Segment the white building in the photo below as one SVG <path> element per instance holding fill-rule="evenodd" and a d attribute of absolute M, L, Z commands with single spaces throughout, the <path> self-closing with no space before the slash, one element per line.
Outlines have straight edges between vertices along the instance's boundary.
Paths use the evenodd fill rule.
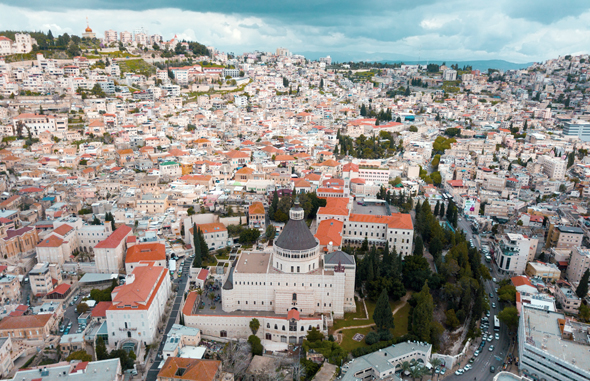
<path fill-rule="evenodd" d="M 507 273 L 513 275 L 520 275 L 524 274 L 530 253 L 530 247 L 531 243 L 529 239 L 520 234 L 515 234 L 509 233 L 502 236 L 498 245 L 498 249 L 495 254 L 495 259 L 499 269 L 503 273 Z"/>
<path fill-rule="evenodd" d="M 564 179 L 567 167 L 567 161 L 563 159 L 559 158 L 552 157 L 544 155 L 539 158 L 539 162 L 543 168 L 543 173 L 551 179 L 558 180 L 562 180 Z"/>
<path fill-rule="evenodd" d="M 570 257 L 570 261 L 566 273 L 568 281 L 573 285 L 578 285 L 584 273 L 590 266 L 590 250 L 586 248 L 580 247 L 574 248 Z"/>
<path fill-rule="evenodd" d="M 413 249 L 413 223 L 409 214 L 396 213 L 389 216 L 362 214 L 351 214 L 345 221 L 343 231 L 343 243 L 353 245 L 361 245 L 366 237 L 370 246 L 374 244 L 378 247 L 384 247 L 387 241 L 390 249 L 396 248 L 397 253 L 405 256 L 411 254 Z"/>
<path fill-rule="evenodd" d="M 109 341 L 109 346 L 118 348 L 123 344 L 130 341 L 140 344 L 148 345 L 153 343 L 157 332 L 157 327 L 162 317 L 171 290 L 170 277 L 166 268 L 150 265 L 136 267 L 131 275 L 127 276 L 125 285 L 117 287 L 112 291 L 112 298 L 113 304 L 106 311 Z"/>
<path fill-rule="evenodd" d="M 272 251 L 256 252 L 242 252 L 224 277 L 221 294 L 223 314 L 212 316 L 210 311 L 198 310 L 199 294 L 190 294 L 183 310 L 186 325 L 198 328 L 206 335 L 247 338 L 251 333 L 247 325 L 252 316 L 244 315 L 244 311 L 256 311 L 256 317 L 261 321 L 261 328 L 257 334 L 261 339 L 287 343 L 301 343 L 310 328 L 315 327 L 323 332 L 327 332 L 327 324 L 334 318 L 342 318 L 345 312 L 355 312 L 354 289 L 356 264 L 354 257 L 340 251 L 327 254 L 320 253 L 320 246 L 303 219 L 304 212 L 297 202 L 290 212 L 290 218 L 272 247 Z"/>
<path fill-rule="evenodd" d="M 219 249 L 228 246 L 228 232 L 226 227 L 221 223 L 210 223 L 206 224 L 197 224 L 197 229 L 200 229 L 203 233 L 206 242 L 209 249 Z M 192 226 L 189 230 L 189 244 L 192 244 L 193 240 L 193 230 Z"/>
<path fill-rule="evenodd" d="M 123 258 L 126 248 L 126 240 L 128 236 L 132 235 L 132 228 L 128 226 L 124 225 L 116 230 L 106 239 L 97 244 L 94 248 L 95 260 L 97 270 L 102 273 L 118 273 L 122 272 L 124 268 L 123 263 Z"/>
<path fill-rule="evenodd" d="M 109 237 L 112 233 L 112 228 L 110 223 L 102 225 L 85 225 L 78 229 L 77 228 L 77 232 L 78 245 L 79 249 L 88 252 L 92 252 L 94 247 L 99 243 Z"/>
<path fill-rule="evenodd" d="M 64 133 L 67 131 L 68 127 L 67 117 L 57 117 L 50 115 L 45 115 L 33 114 L 27 113 L 29 114 L 21 114 L 14 118 L 13 121 L 14 132 L 16 135 L 22 122 L 22 135 L 26 136 L 30 130 L 32 136 L 37 136 L 46 131 Z"/>
<path fill-rule="evenodd" d="M 588 367 L 590 360 L 590 346 L 586 335 L 590 330 L 590 325 L 573 321 L 560 313 L 532 308 L 523 303 L 521 311 L 518 331 L 519 361 L 519 368 L 522 373 L 533 380 L 559 381 L 575 381 L 590 380 L 590 371 Z"/>
<path fill-rule="evenodd" d="M 179 163 L 172 161 L 166 161 L 168 162 L 164 162 L 159 165 L 160 173 L 162 176 L 166 175 L 172 177 L 178 177 L 182 175 L 182 172 Z"/>

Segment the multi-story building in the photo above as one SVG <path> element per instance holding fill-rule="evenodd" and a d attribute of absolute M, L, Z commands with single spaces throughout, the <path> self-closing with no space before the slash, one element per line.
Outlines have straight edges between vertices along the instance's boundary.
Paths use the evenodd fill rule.
<path fill-rule="evenodd" d="M 201 331 L 196 328 L 187 327 L 179 324 L 174 324 L 167 334 L 166 342 L 162 351 L 162 357 L 165 359 L 169 357 L 182 357 L 181 353 L 184 347 L 194 347 L 198 346 L 201 340 Z"/>
<path fill-rule="evenodd" d="M 164 162 L 159 165 L 160 173 L 163 176 L 178 177 L 182 175 L 182 173 L 181 168 L 179 163 L 172 161 L 166 161 L 168 162 Z"/>
<path fill-rule="evenodd" d="M 106 311 L 109 341 L 109 346 L 119 348 L 122 343 L 129 341 L 149 345 L 153 343 L 156 336 L 158 325 L 162 317 L 171 289 L 170 277 L 166 268 L 152 265 L 136 267 L 131 274 L 127 276 L 125 284 L 115 288 L 112 292 L 112 304 Z"/>
<path fill-rule="evenodd" d="M 188 380 L 211 381 L 217 381 L 222 379 L 222 362 L 217 360 L 208 360 L 188 358 L 173 357 L 169 357 L 162 366 L 157 376 L 157 381 L 181 381 Z"/>
<path fill-rule="evenodd" d="M 228 246 L 228 232 L 226 227 L 221 223 L 210 223 L 206 224 L 197 224 L 197 229 L 201 230 L 202 232 L 208 247 L 210 250 L 223 248 Z M 189 235 L 190 243 L 194 242 L 193 241 L 194 228 L 191 227 L 189 230 Z"/>
<path fill-rule="evenodd" d="M 263 203 L 261 202 L 254 202 L 249 206 L 248 219 L 248 224 L 250 228 L 255 228 L 264 231 L 266 228 L 266 215 Z"/>
<path fill-rule="evenodd" d="M 13 345 L 12 341 L 10 337 L 2 337 L 0 340 L 0 376 L 5 379 L 9 377 L 9 374 L 11 374 L 14 368 L 14 363 L 12 359 L 13 351 Z"/>
<path fill-rule="evenodd" d="M 411 254 L 413 249 L 413 223 L 409 214 L 396 213 L 389 216 L 360 214 L 351 214 L 344 223 L 343 240 L 344 244 L 360 246 L 366 237 L 370 246 L 374 244 L 379 247 L 384 247 L 387 241 L 391 250 L 394 246 L 398 254 L 405 256 Z"/>
<path fill-rule="evenodd" d="M 102 273 L 119 273 L 124 270 L 123 262 L 123 258 L 126 248 L 126 240 L 128 236 L 132 235 L 132 228 L 123 224 L 106 239 L 97 244 L 94 248 L 95 260 L 97 270 Z"/>
<path fill-rule="evenodd" d="M 112 233 L 112 227 L 110 223 L 102 225 L 84 225 L 76 231 L 77 235 L 78 245 L 79 249 L 88 252 L 92 252 L 94 247 L 99 243 L 109 237 Z"/>
<path fill-rule="evenodd" d="M 13 118 L 13 127 L 16 134 L 22 128 L 22 134 L 27 135 L 29 131 L 33 137 L 37 137 L 43 132 L 47 131 L 52 132 L 65 133 L 68 128 L 68 122 L 67 117 L 61 117 L 50 115 L 45 115 L 33 114 L 27 113 L 29 114 L 21 114 Z"/>
<path fill-rule="evenodd" d="M 0 241 L 0 254 L 3 258 L 10 259 L 28 254 L 34 252 L 39 240 L 37 230 L 33 227 L 27 226 L 19 229 L 10 229 L 6 230 L 5 235 Z"/>
<path fill-rule="evenodd" d="M 551 157 L 547 155 L 544 155 L 539 158 L 539 162 L 543 168 L 543 173 L 551 179 L 558 180 L 564 180 L 565 174 L 567 167 L 567 161 L 561 158 Z"/>
<path fill-rule="evenodd" d="M 54 314 L 39 314 L 36 315 L 8 316 L 0 321 L 0 337 L 10 337 L 14 339 L 45 340 L 51 333 L 51 329 L 55 322 Z"/>
<path fill-rule="evenodd" d="M 590 371 L 587 366 L 590 361 L 590 347 L 587 336 L 590 329 L 589 325 L 576 322 L 566 318 L 565 314 L 532 308 L 523 303 L 521 311 L 517 337 L 519 349 L 519 368 L 522 373 L 533 380 L 559 381 L 575 381 L 590 380 Z"/>
<path fill-rule="evenodd" d="M 33 295 L 40 296 L 44 296 L 54 289 L 54 287 L 62 282 L 61 267 L 54 263 L 42 262 L 44 263 L 37 263 L 29 273 L 30 284 Z"/>
<path fill-rule="evenodd" d="M 0 300 L 4 303 L 14 302 L 18 303 L 21 299 L 21 288 L 20 283 L 18 277 L 13 275 L 7 274 L 4 270 L 0 275 Z M 0 364 L 1 362 L 1 354 L 0 356 Z M 0 371 L 1 369 L 1 363 L 0 365 Z"/>
<path fill-rule="evenodd" d="M 549 281 L 555 281 L 559 280 L 561 276 L 561 272 L 559 268 L 555 264 L 551 263 L 533 262 L 528 262 L 526 267 L 525 274 L 532 278 L 538 278 L 546 282 Z"/>
<path fill-rule="evenodd" d="M 104 40 L 105 44 L 108 44 L 113 43 L 118 41 L 118 39 L 117 32 L 113 30 L 106 30 Z"/>
<path fill-rule="evenodd" d="M 133 41 L 133 34 L 127 31 L 122 31 L 124 32 L 120 32 L 120 42 L 124 44 L 131 44 Z"/>
<path fill-rule="evenodd" d="M 552 226 L 549 230 L 547 237 L 547 246 L 554 247 L 557 249 L 572 249 L 581 246 L 582 240 L 584 235 L 584 231 L 580 227 L 564 226 Z"/>
<path fill-rule="evenodd" d="M 144 212 L 148 214 L 161 214 L 165 212 L 169 205 L 168 200 L 168 194 L 152 194 L 150 193 L 142 195 L 140 200 L 137 201 L 136 210 L 139 212 Z"/>
<path fill-rule="evenodd" d="M 569 264 L 566 271 L 566 275 L 569 283 L 577 287 L 584 273 L 590 266 L 590 250 L 586 248 L 581 247 L 577 247 L 573 249 L 571 256 Z"/>
<path fill-rule="evenodd" d="M 166 267 L 166 249 L 164 243 L 138 243 L 128 248 L 125 259 L 125 264 L 126 274 L 130 274 L 136 266 L 144 266 L 151 263 L 156 266 Z"/>
<path fill-rule="evenodd" d="M 579 121 L 575 121 L 573 122 L 568 122 L 564 123 L 563 135 L 567 137 L 578 137 L 582 142 L 586 142 L 590 141 L 590 123 Z"/>
<path fill-rule="evenodd" d="M 561 308 L 567 313 L 572 314 L 577 314 L 582 300 L 577 295 L 573 288 L 565 282 L 560 281 L 555 289 L 555 297 L 557 302 L 561 304 Z"/>
<path fill-rule="evenodd" d="M 503 235 L 498 243 L 495 255 L 496 264 L 501 273 L 506 273 L 512 275 L 520 275 L 524 274 L 526 266 L 530 253 L 530 240 L 521 234 L 515 234 L 509 233 Z"/>

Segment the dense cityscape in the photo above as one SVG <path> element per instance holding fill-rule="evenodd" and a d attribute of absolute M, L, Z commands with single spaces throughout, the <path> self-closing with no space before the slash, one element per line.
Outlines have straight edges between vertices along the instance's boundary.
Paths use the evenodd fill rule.
<path fill-rule="evenodd" d="M 283 48 L 237 54 L 174 36 L 169 40 L 145 30 L 95 32 L 88 21 L 79 36 L 41 31 L 0 31 L 0 286 L 0 376 L 7 380 L 242 380 L 462 380 L 590 380 L 590 211 L 590 90 L 588 53 L 560 56 L 517 69 L 479 69 L 453 62 L 334 62 L 328 54 L 316 61 Z"/>

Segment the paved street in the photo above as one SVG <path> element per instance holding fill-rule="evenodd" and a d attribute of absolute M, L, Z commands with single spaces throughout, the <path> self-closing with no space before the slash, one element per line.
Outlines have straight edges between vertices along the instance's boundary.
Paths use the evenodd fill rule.
<path fill-rule="evenodd" d="M 463 362 L 462 360 L 461 366 L 456 366 L 449 375 L 449 370 L 444 379 L 449 381 L 468 380 L 472 378 L 476 381 L 491 381 L 496 373 L 500 371 L 512 339 L 508 332 L 508 328 L 503 324 L 501 324 L 500 335 L 500 339 L 486 343 L 482 353 L 478 357 L 474 357 L 473 369 L 460 376 L 453 374 L 457 369 L 462 368 L 473 355 L 475 344 L 471 348 Z M 493 317 L 497 315 L 500 311 L 498 300 L 494 289 L 498 286 L 491 281 L 485 282 L 486 296 L 491 292 L 494 296 L 490 299 L 490 327 L 489 332 L 493 332 Z M 468 240 L 473 239 L 475 244 L 479 249 L 481 246 L 480 236 L 472 233 L 469 221 L 462 217 L 458 223 L 458 227 L 465 231 Z M 487 264 L 492 276 L 498 280 L 502 277 L 499 276 L 493 263 Z M 490 366 L 495 366 L 495 373 L 490 373 Z M 491 353 L 489 349 L 490 345 L 494 345 L 494 349 Z M 477 347 L 481 342 L 481 338 L 476 341 Z M 491 303 L 496 303 L 496 307 L 492 308 Z"/>
<path fill-rule="evenodd" d="M 164 331 L 166 333 L 170 330 L 175 321 L 180 310 L 183 299 L 184 293 L 188 279 L 188 275 L 192 259 L 186 257 L 185 259 L 182 277 L 178 279 L 176 273 L 175 276 L 174 283 L 179 285 L 178 291 L 169 319 Z M 154 381 L 157 379 L 157 375 L 159 371 L 158 366 L 160 361 L 160 357 L 156 357 L 145 378 L 148 381 Z M 164 334 L 161 339 L 156 356 L 161 354 L 166 340 L 166 334 Z M 176 264 L 180 264 L 179 260 Z M 154 359 L 153 355 L 151 359 Z"/>

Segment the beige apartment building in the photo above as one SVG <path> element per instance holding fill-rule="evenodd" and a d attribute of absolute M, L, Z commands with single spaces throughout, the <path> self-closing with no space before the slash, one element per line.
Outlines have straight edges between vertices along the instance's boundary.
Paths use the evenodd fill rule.
<path fill-rule="evenodd" d="M 165 212 L 169 205 L 168 200 L 168 194 L 159 194 L 146 194 L 142 195 L 141 199 L 137 201 L 136 209 L 140 212 L 144 212 L 148 214 L 160 214 Z"/>
<path fill-rule="evenodd" d="M 584 273 L 590 266 L 590 250 L 585 248 L 580 247 L 576 247 L 572 252 L 569 264 L 566 273 L 568 281 L 573 285 L 577 287 Z"/>
<path fill-rule="evenodd" d="M 55 285 L 62 283 L 61 267 L 57 264 L 44 262 L 44 263 L 37 263 L 29 273 L 30 283 L 33 295 L 39 296 L 43 296 L 52 291 Z"/>
<path fill-rule="evenodd" d="M 581 246 L 582 241 L 584 233 L 582 229 L 577 227 L 559 226 L 553 226 L 550 230 L 548 235 L 547 242 L 547 246 L 551 247 L 555 247 L 557 249 L 572 249 Z"/>

